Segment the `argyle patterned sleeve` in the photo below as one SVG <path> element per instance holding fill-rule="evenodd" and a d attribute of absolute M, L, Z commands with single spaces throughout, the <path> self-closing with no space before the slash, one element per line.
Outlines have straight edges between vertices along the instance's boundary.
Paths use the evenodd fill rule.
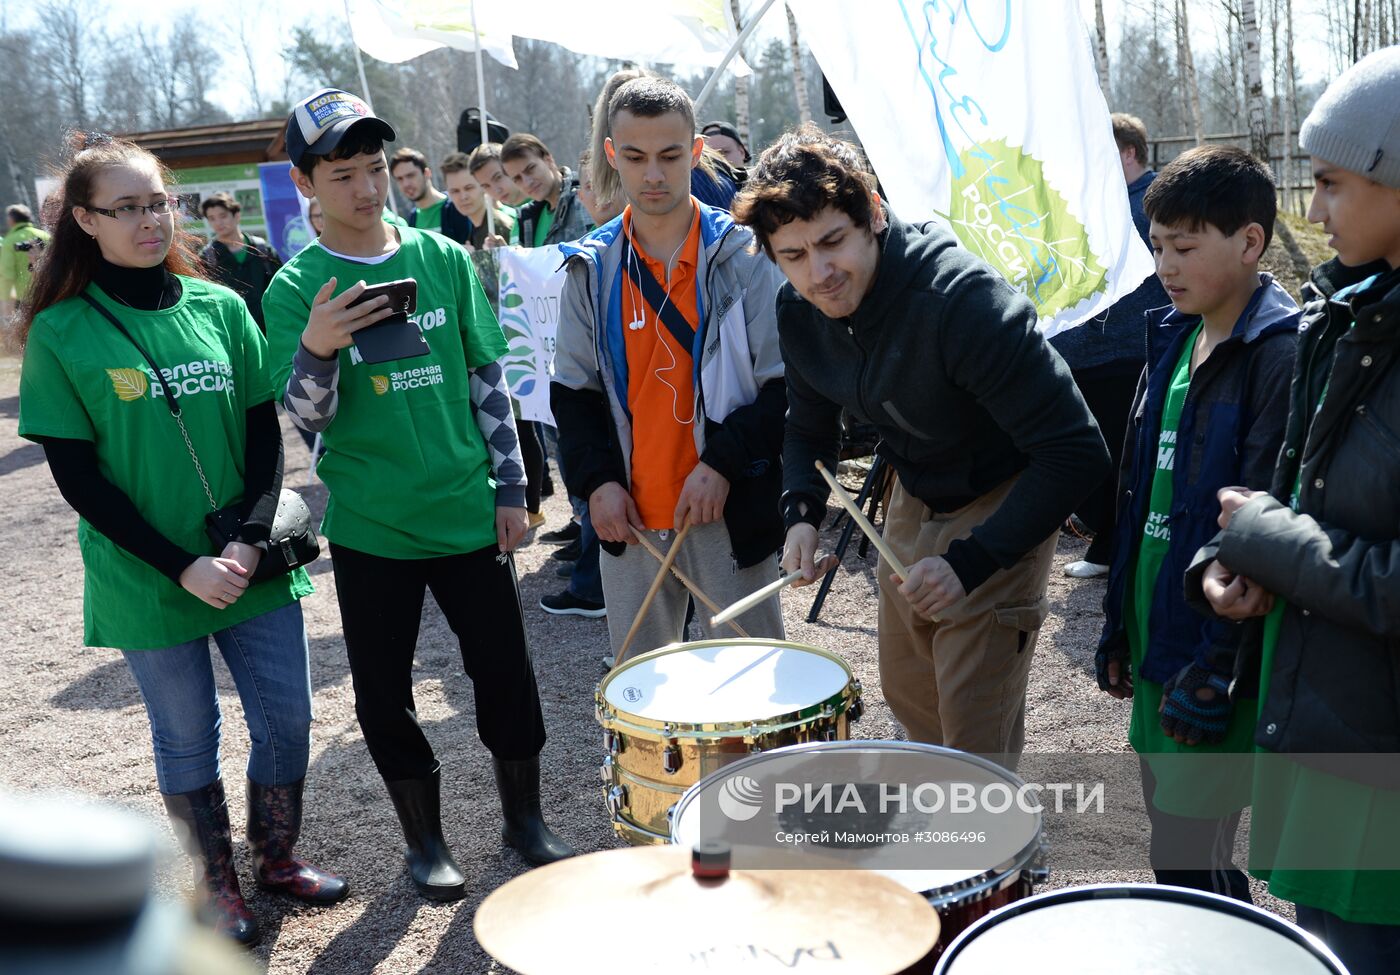
<path fill-rule="evenodd" d="M 334 417 L 338 406 L 338 359 L 322 360 L 312 354 L 299 342 L 283 397 L 283 404 L 294 425 L 310 433 L 323 432 Z"/>
<path fill-rule="evenodd" d="M 471 403 L 478 427 L 487 446 L 497 483 L 496 494 L 496 507 L 525 507 L 527 480 L 511 405 L 511 400 L 500 362 L 491 362 L 469 370 Z"/>

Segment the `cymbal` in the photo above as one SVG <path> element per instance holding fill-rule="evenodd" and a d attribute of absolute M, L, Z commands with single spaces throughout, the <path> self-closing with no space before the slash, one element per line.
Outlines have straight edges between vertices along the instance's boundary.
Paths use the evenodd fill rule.
<path fill-rule="evenodd" d="M 831 975 L 895 975 L 924 958 L 933 948 L 939 933 L 938 916 L 923 897 L 874 872 L 842 869 L 728 870 L 728 850 L 721 847 L 724 862 L 708 868 L 702 863 L 692 870 L 692 850 L 671 846 L 611 850 L 568 859 L 531 871 L 503 885 L 484 900 L 474 919 L 477 940 L 498 962 L 523 975 L 601 975 L 727 971 L 741 967 L 744 972 L 791 972 L 804 961 Z"/>

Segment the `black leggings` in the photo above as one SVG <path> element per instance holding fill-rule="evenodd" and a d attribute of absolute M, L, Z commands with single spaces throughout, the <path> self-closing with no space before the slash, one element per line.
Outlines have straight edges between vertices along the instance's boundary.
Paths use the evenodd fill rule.
<path fill-rule="evenodd" d="M 519 420 L 516 425 L 527 479 L 526 508 L 531 513 L 538 513 L 540 507 L 541 491 L 545 473 L 545 455 L 538 433 L 536 421 Z"/>
<path fill-rule="evenodd" d="M 1096 534 L 1084 559 L 1099 564 L 1110 564 L 1113 552 L 1116 514 L 1117 483 L 1131 407 L 1141 368 L 1114 362 L 1107 366 L 1074 371 L 1073 376 L 1087 405 L 1098 424 L 1112 458 L 1112 466 L 1109 474 L 1078 507 L 1074 513 Z"/>
<path fill-rule="evenodd" d="M 464 670 L 473 683 L 478 735 L 494 756 L 506 760 L 524 760 L 538 755 L 546 740 L 542 712 L 529 653 L 513 564 L 509 559 L 499 560 L 495 544 L 468 554 L 413 560 L 390 559 L 331 544 L 330 549 L 356 701 L 357 716 L 374 764 L 386 781 L 427 777 L 438 767 L 433 751 L 418 722 L 413 695 L 412 667 L 426 590 L 430 589 L 460 643 Z"/>

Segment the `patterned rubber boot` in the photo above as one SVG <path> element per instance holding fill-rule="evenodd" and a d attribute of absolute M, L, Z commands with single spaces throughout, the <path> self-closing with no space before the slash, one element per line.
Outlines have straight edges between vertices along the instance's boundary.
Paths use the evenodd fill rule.
<path fill-rule="evenodd" d="M 348 896 L 349 886 L 344 879 L 319 869 L 293 854 L 293 848 L 298 840 L 302 818 L 304 778 L 294 783 L 278 786 L 264 786 L 249 779 L 247 785 L 248 825 L 247 836 L 253 856 L 255 878 L 260 888 L 286 894 L 310 904 L 327 905 L 338 902 Z"/>
<path fill-rule="evenodd" d="M 200 789 L 162 797 L 180 840 L 196 866 L 196 890 L 201 892 L 200 913 L 222 934 L 245 946 L 254 946 L 260 940 L 260 931 L 242 896 L 233 860 L 229 820 L 222 780 L 218 779 Z"/>

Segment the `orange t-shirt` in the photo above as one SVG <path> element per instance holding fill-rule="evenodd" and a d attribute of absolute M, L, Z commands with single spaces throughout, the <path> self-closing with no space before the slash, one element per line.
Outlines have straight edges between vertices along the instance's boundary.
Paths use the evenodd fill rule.
<path fill-rule="evenodd" d="M 695 419 L 694 361 L 691 347 L 680 344 L 623 266 L 621 310 L 628 371 L 628 406 L 632 416 L 631 493 L 646 529 L 674 529 L 674 512 L 684 483 L 699 461 L 693 430 Z M 700 215 L 697 207 L 691 227 L 667 281 L 665 261 L 655 259 L 640 248 L 632 234 L 630 205 L 623 214 L 623 225 L 641 276 L 649 271 L 670 297 L 660 303 L 678 310 L 693 330 L 699 327 L 696 275 L 700 242 Z"/>

